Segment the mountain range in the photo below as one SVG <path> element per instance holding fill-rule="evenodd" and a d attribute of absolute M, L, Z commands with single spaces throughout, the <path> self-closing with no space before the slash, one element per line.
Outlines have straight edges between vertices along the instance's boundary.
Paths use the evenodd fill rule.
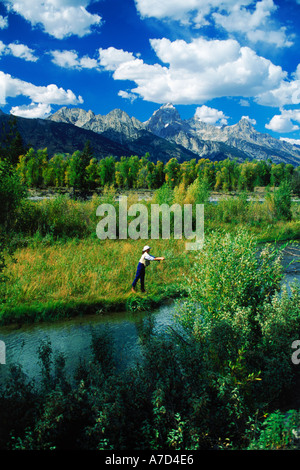
<path fill-rule="evenodd" d="M 300 147 L 272 137 L 268 134 L 258 132 L 246 118 L 242 119 L 236 125 L 218 127 L 204 122 L 196 117 L 186 120 L 181 119 L 179 112 L 171 103 L 160 106 L 146 122 L 142 122 L 119 109 L 113 110 L 106 115 L 97 115 L 92 112 L 77 108 L 71 108 L 63 107 L 46 119 L 32 119 L 15 117 L 16 124 L 25 145 L 35 148 L 47 148 L 50 157 L 55 153 L 72 153 L 76 150 L 82 150 L 86 141 L 89 140 L 95 157 L 102 158 L 106 156 L 113 155 L 117 157 L 134 155 L 143 156 L 148 152 L 152 161 L 162 160 L 164 163 L 174 156 L 180 162 L 194 158 L 208 158 L 212 160 L 236 159 L 240 162 L 247 160 L 266 160 L 270 159 L 275 163 L 290 163 L 296 166 L 300 166 Z M 0 109 L 0 127 L 11 118 L 8 114 L 4 114 Z"/>
<path fill-rule="evenodd" d="M 48 118 L 48 120 L 72 124 L 82 129 L 89 129 L 114 141 L 129 148 L 138 155 L 143 154 L 148 151 L 153 159 L 162 159 L 158 152 L 164 147 L 163 141 L 175 145 L 179 155 L 175 152 L 171 156 L 177 157 L 179 161 L 195 158 L 208 158 L 212 160 L 221 160 L 227 158 L 235 158 L 241 162 L 247 159 L 265 160 L 270 159 L 276 163 L 290 163 L 296 166 L 300 165 L 300 147 L 256 131 L 249 121 L 244 118 L 235 125 L 218 127 L 204 122 L 195 117 L 187 120 L 182 120 L 178 111 L 171 103 L 162 106 L 154 112 L 150 119 L 143 123 L 123 111 L 116 109 L 104 116 L 95 114 L 91 111 L 87 112 L 81 109 L 71 109 L 64 107 Z M 186 152 L 191 152 L 187 156 Z"/>

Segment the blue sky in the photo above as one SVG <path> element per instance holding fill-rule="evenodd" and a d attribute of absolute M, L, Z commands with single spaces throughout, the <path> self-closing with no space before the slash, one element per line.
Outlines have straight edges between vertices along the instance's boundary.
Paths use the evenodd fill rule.
<path fill-rule="evenodd" d="M 217 125 L 233 125 L 243 117 L 249 119 L 258 131 L 268 133 L 275 137 L 300 141 L 300 66 L 299 62 L 300 38 L 300 0 L 211 0 L 6 0 L 0 1 L 0 107 L 4 112 L 30 118 L 44 118 L 63 106 L 78 107 L 103 115 L 118 107 L 142 121 L 146 121 L 163 103 L 172 102 L 184 120 L 196 116 L 203 121 Z"/>

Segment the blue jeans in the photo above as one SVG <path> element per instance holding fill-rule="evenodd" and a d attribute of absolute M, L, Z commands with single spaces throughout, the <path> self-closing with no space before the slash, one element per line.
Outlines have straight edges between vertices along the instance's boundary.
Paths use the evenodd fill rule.
<path fill-rule="evenodd" d="M 141 290 L 142 292 L 145 290 L 144 285 L 145 272 L 145 268 L 144 264 L 140 263 L 138 263 L 136 274 L 136 275 L 132 284 L 132 286 L 134 289 L 136 285 L 139 279 L 140 279 L 141 285 Z"/>

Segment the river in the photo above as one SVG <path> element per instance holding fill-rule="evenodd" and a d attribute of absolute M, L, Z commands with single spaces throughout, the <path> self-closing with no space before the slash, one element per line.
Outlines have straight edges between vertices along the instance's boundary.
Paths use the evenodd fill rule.
<path fill-rule="evenodd" d="M 91 315 L 58 321 L 54 323 L 42 323 L 26 325 L 17 328 L 13 326 L 0 327 L 0 340 L 4 341 L 6 354 L 6 364 L 0 364 L 0 381 L 4 380 L 10 364 L 19 364 L 29 378 L 39 379 L 40 371 L 37 352 L 39 346 L 43 340 L 50 340 L 54 354 L 62 353 L 66 360 L 66 370 L 71 375 L 75 371 L 80 359 L 88 360 L 91 355 L 91 344 L 93 331 L 96 335 L 104 330 L 110 333 L 114 341 L 115 353 L 119 367 L 134 365 L 141 355 L 140 338 L 149 320 L 153 321 L 155 331 L 160 332 L 167 331 L 173 320 L 174 305 L 166 305 L 150 313 L 142 312 L 135 313 L 125 312 L 96 315 Z M 285 268 L 285 274 L 283 282 L 289 287 L 290 283 L 295 279 L 300 280 L 300 244 L 296 243 L 286 249 L 283 264 Z"/>
<path fill-rule="evenodd" d="M 134 365 L 139 358 L 141 353 L 139 345 L 140 341 L 139 337 L 142 333 L 146 322 L 150 320 L 154 322 L 154 331 L 164 332 L 172 322 L 172 314 L 174 307 L 171 305 L 162 307 L 151 313 L 142 312 L 134 313 L 127 312 L 111 313 L 104 315 L 90 315 L 53 322 L 46 322 L 21 326 L 17 329 L 11 326 L 0 327 L 0 339 L 5 342 L 6 356 L 6 365 L 0 364 L 0 380 L 4 378 L 7 372 L 7 364 L 19 364 L 29 378 L 38 378 L 40 371 L 37 352 L 42 340 L 50 340 L 54 354 L 62 353 L 66 360 L 66 369 L 71 376 L 78 365 L 80 359 L 88 360 L 91 356 L 91 347 L 92 335 L 105 331 L 110 334 L 114 342 L 115 353 L 119 367 Z"/>

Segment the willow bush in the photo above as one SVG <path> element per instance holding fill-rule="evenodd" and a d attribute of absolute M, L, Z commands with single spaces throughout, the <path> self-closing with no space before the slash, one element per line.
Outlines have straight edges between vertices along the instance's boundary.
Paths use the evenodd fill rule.
<path fill-rule="evenodd" d="M 206 239 L 204 249 L 200 251 L 192 268 L 188 281 L 188 299 L 177 305 L 176 317 L 182 336 L 187 341 L 201 345 L 206 366 L 214 378 L 216 391 L 228 396 L 229 403 L 233 403 L 232 394 L 234 394 L 245 419 L 245 411 L 249 412 L 252 406 L 263 407 L 263 403 L 274 404 L 291 392 L 293 380 L 298 372 L 294 367 L 291 360 L 291 344 L 300 334 L 300 294 L 299 285 L 295 284 L 288 294 L 286 287 L 282 286 L 283 269 L 280 260 L 282 251 L 268 245 L 260 250 L 253 237 L 241 229 L 235 236 L 221 231 L 210 235 Z M 236 402 L 231 412 L 236 415 L 237 405 Z"/>
<path fill-rule="evenodd" d="M 254 313 L 257 307 L 278 290 L 283 276 L 283 268 L 281 264 L 280 250 L 271 245 L 267 245 L 259 252 L 258 241 L 244 229 L 239 229 L 235 235 L 222 230 L 214 232 L 206 236 L 203 249 L 199 250 L 188 279 L 189 297 L 193 302 L 200 303 L 203 309 L 203 315 L 208 315 L 215 318 L 224 312 L 233 314 L 238 307 L 250 307 Z"/>

